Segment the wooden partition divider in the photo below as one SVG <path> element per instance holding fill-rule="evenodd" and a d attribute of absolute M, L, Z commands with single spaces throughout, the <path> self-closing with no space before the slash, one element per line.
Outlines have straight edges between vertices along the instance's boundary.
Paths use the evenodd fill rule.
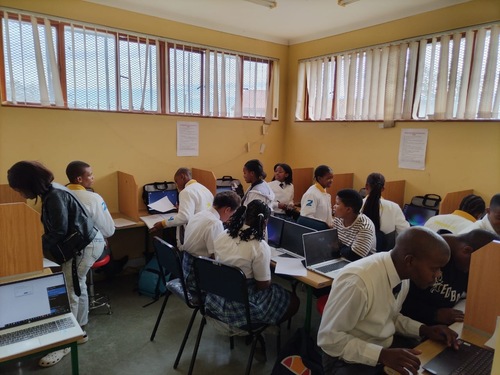
<path fill-rule="evenodd" d="M 293 174 L 294 196 L 294 204 L 300 204 L 303 195 L 313 183 L 314 168 L 310 167 L 305 168 L 295 168 L 292 170 Z"/>
<path fill-rule="evenodd" d="M 25 203 L 14 203 L 0 204 L 0 277 L 4 277 L 21 274 L 39 272 L 43 270 L 43 257 L 41 237 L 43 233 L 43 227 L 40 218 L 40 214 Z"/>
<path fill-rule="evenodd" d="M 354 173 L 345 173 L 343 174 L 334 174 L 333 183 L 331 187 L 327 189 L 327 191 L 331 196 L 332 207 L 335 203 L 335 199 L 338 191 L 343 190 L 341 189 L 353 188 L 353 181 Z"/>
<path fill-rule="evenodd" d="M 384 199 L 397 203 L 402 209 L 404 205 L 405 191 L 405 180 L 398 180 L 396 181 L 386 181 L 382 195 Z"/>
<path fill-rule="evenodd" d="M 117 170 L 118 182 L 118 204 L 120 213 L 139 223 L 140 211 L 147 211 L 141 197 L 142 189 L 139 189 L 134 177 L 131 175 Z"/>
<path fill-rule="evenodd" d="M 495 329 L 497 316 L 500 316 L 500 274 L 498 267 L 500 264 L 500 242 L 494 241 L 472 253 L 469 273 L 464 324 L 491 335 Z"/>
<path fill-rule="evenodd" d="M 203 185 L 215 195 L 216 193 L 216 179 L 215 174 L 211 171 L 194 168 L 192 168 L 192 178 Z"/>
<path fill-rule="evenodd" d="M 473 189 L 469 189 L 465 190 L 447 193 L 440 204 L 439 210 L 439 214 L 449 214 L 459 208 L 460 204 L 464 197 L 468 195 L 473 194 Z"/>
<path fill-rule="evenodd" d="M 14 190 L 7 184 L 0 184 L 0 204 L 5 203 L 10 203 L 21 202 L 25 203 L 26 199 L 19 193 Z"/>

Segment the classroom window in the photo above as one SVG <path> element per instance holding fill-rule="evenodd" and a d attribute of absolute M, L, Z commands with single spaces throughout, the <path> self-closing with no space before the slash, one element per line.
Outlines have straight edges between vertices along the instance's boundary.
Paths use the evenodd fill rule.
<path fill-rule="evenodd" d="M 100 26 L 76 23 L 70 20 L 50 19 L 41 15 L 16 13 L 10 10 L 0 9 L 2 13 L 2 29 L 5 84 L 2 88 L 4 101 L 10 104 L 108 111 L 146 112 L 196 116 L 264 119 L 267 124 L 277 116 L 279 66 L 277 61 L 204 46 L 190 46 L 154 36 L 134 34 Z"/>
<path fill-rule="evenodd" d="M 363 50 L 351 51 L 300 61 L 296 109 L 296 120 L 383 120 L 386 126 L 393 126 L 395 120 L 414 119 L 500 119 L 500 93 L 498 89 L 500 72 L 500 24 L 458 31 L 452 33 L 368 48 Z"/>

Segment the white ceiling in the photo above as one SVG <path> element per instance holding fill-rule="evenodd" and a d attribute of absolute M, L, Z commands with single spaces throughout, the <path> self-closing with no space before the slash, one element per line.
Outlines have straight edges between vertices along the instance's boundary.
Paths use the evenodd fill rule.
<path fill-rule="evenodd" d="M 277 0 L 278 6 L 272 9 L 243 0 L 86 0 L 91 2 L 167 19 L 229 33 L 289 45 L 321 38 L 379 24 L 433 10 L 465 2 L 471 0 L 360 0 L 344 7 L 338 5 L 336 0 Z"/>

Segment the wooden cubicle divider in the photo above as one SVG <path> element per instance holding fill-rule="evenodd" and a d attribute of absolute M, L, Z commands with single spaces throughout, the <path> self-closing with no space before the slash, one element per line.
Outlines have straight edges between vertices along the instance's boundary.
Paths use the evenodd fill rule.
<path fill-rule="evenodd" d="M 310 167 L 305 168 L 296 168 L 292 169 L 293 174 L 294 196 L 294 204 L 300 204 L 303 195 L 313 183 L 314 168 Z"/>
<path fill-rule="evenodd" d="M 440 204 L 439 211 L 440 214 L 450 214 L 454 211 L 459 208 L 460 204 L 464 197 L 468 195 L 473 194 L 473 189 L 469 189 L 465 190 L 447 193 L 444 198 Z"/>
<path fill-rule="evenodd" d="M 472 254 L 469 275 L 464 324 L 491 335 L 495 331 L 497 316 L 500 316 L 500 274 L 498 267 L 500 264 L 500 242 L 493 241 Z"/>
<path fill-rule="evenodd" d="M 335 203 L 335 199 L 338 191 L 342 190 L 343 189 L 353 188 L 353 181 L 354 173 L 344 173 L 342 174 L 334 174 L 333 182 L 331 187 L 327 189 L 327 191 L 331 196 L 332 207 Z"/>
<path fill-rule="evenodd" d="M 402 209 L 404 205 L 405 193 L 405 180 L 398 180 L 396 181 L 386 181 L 382 194 L 383 198 L 394 202 L 398 204 Z"/>
<path fill-rule="evenodd" d="M 194 168 L 192 168 L 192 178 L 203 185 L 215 195 L 216 193 L 216 179 L 215 174 L 211 171 Z"/>
<path fill-rule="evenodd" d="M 142 187 L 140 191 L 133 176 L 123 172 L 119 171 L 117 172 L 118 178 L 118 204 L 120 213 L 137 222 L 139 222 L 140 210 L 145 211 L 145 207 L 141 197 Z"/>
<path fill-rule="evenodd" d="M 19 193 L 14 190 L 7 184 L 0 184 L 0 204 L 5 203 L 10 203 L 21 202 L 25 203 L 26 199 Z"/>
<path fill-rule="evenodd" d="M 0 204 L 0 277 L 43 271 L 43 257 L 41 237 L 43 233 L 43 227 L 40 218 L 40 214 L 25 203 L 14 203 Z"/>

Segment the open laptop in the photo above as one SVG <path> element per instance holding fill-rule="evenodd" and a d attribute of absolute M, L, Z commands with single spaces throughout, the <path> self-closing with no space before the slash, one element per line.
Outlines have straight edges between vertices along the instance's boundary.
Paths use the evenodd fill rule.
<path fill-rule="evenodd" d="M 315 232 L 314 229 L 299 225 L 293 222 L 284 220 L 283 223 L 283 228 L 281 237 L 280 246 L 275 249 L 272 249 L 273 253 L 272 254 L 271 260 L 276 261 L 277 258 L 282 257 L 291 257 L 300 259 L 304 259 L 304 250 L 302 238 L 302 235 L 308 233 Z"/>
<path fill-rule="evenodd" d="M 267 231 L 268 243 L 271 247 L 278 248 L 281 246 L 281 238 L 284 224 L 284 220 L 278 217 L 274 216 L 270 216 L 268 220 L 267 227 Z"/>
<path fill-rule="evenodd" d="M 61 272 L 44 276 L 2 284 L 0 284 L 0 360 L 49 345 L 81 337 L 84 333 L 71 312 L 64 275 Z"/>
<path fill-rule="evenodd" d="M 340 250 L 337 229 L 329 229 L 327 230 L 319 231 L 312 233 L 303 234 L 303 244 L 306 264 L 306 268 L 331 278 L 334 278 L 343 267 L 350 263 L 348 260 L 340 257 Z"/>
<path fill-rule="evenodd" d="M 428 219 L 438 214 L 438 211 L 434 209 L 423 207 L 407 204 L 405 204 L 403 210 L 406 219 L 410 224 L 412 226 L 423 226 Z"/>

